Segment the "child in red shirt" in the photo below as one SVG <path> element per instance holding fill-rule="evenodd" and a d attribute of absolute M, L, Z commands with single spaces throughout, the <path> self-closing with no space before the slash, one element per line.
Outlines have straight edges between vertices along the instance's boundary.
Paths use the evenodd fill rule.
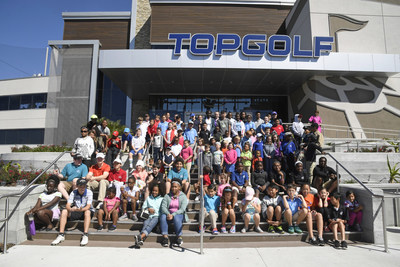
<path fill-rule="evenodd" d="M 252 161 L 252 169 L 253 171 L 257 169 L 255 167 L 257 162 L 263 162 L 263 160 L 261 156 L 261 151 L 257 150 L 256 149 L 254 157 Z"/>
<path fill-rule="evenodd" d="M 204 166 L 203 169 L 203 175 L 199 177 L 202 178 L 203 178 L 203 187 L 206 193 L 207 189 L 208 186 L 211 185 L 211 181 L 210 177 L 211 169 L 209 166 Z M 194 183 L 194 187 L 197 197 L 196 195 L 195 201 L 199 201 L 200 199 L 200 179 L 195 185 Z"/>

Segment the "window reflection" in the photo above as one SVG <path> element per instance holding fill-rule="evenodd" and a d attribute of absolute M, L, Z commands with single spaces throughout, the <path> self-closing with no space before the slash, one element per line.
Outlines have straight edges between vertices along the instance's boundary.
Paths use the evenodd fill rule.
<path fill-rule="evenodd" d="M 27 94 L 23 95 L 1 96 L 0 99 L 0 110 L 8 110 L 31 109 L 35 109 L 46 108 L 47 99 L 47 95 L 48 94 L 45 93 L 41 94 Z"/>

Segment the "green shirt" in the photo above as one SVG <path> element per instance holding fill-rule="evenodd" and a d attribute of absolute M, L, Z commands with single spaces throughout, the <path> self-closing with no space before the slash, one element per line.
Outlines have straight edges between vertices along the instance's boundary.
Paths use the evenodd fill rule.
<path fill-rule="evenodd" d="M 244 151 L 242 151 L 241 155 L 242 157 L 246 157 L 251 159 L 252 157 L 252 153 L 250 150 L 246 152 Z M 247 167 L 251 166 L 251 160 L 248 160 L 242 159 L 243 166 Z"/>

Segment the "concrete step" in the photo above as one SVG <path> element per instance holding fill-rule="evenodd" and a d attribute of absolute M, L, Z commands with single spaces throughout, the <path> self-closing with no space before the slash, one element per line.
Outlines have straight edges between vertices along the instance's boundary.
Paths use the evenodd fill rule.
<path fill-rule="evenodd" d="M 308 233 L 304 232 L 301 234 L 291 234 L 287 233 L 283 234 L 273 233 L 258 233 L 251 231 L 243 234 L 238 231 L 234 234 L 224 234 L 212 235 L 210 231 L 206 231 L 204 234 L 204 243 L 215 242 L 231 243 L 242 242 L 259 242 L 300 241 L 307 241 Z M 89 230 L 89 240 L 92 241 L 115 242 L 134 242 L 134 235 L 140 234 L 138 230 L 132 231 L 125 229 L 118 229 L 112 232 L 108 232 L 104 230 L 100 232 Z M 53 231 L 38 231 L 33 239 L 36 240 L 48 240 L 49 245 L 56 237 L 59 232 Z M 183 239 L 185 243 L 200 243 L 200 234 L 194 231 L 183 230 Z M 80 230 L 66 231 L 66 240 L 80 240 L 82 233 Z M 161 242 L 162 236 L 161 234 L 151 233 L 147 238 L 145 243 L 157 243 Z M 346 232 L 346 240 L 360 240 L 361 237 L 361 233 L 353 232 Z M 324 233 L 323 237 L 325 240 L 329 240 L 333 238 L 333 233 Z M 168 234 L 172 243 L 176 239 L 175 234 Z M 29 244 L 34 245 L 34 242 Z"/>

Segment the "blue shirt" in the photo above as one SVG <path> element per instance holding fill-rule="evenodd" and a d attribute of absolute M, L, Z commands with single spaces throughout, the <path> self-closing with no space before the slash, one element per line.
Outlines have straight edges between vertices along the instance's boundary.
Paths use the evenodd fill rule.
<path fill-rule="evenodd" d="M 288 142 L 282 143 L 281 147 L 280 148 L 283 154 L 286 156 L 290 154 L 295 152 L 296 151 L 296 147 L 293 141 Z"/>
<path fill-rule="evenodd" d="M 273 125 L 272 124 L 268 122 L 269 123 L 263 123 L 259 126 L 260 128 L 261 129 L 265 132 L 266 127 L 267 128 L 271 128 Z"/>
<path fill-rule="evenodd" d="M 231 175 L 231 181 L 236 183 L 239 186 L 243 186 L 245 183 L 247 179 L 248 182 L 249 178 L 248 175 L 246 171 L 241 172 L 243 173 L 238 173 L 237 171 L 233 171 Z"/>
<path fill-rule="evenodd" d="M 245 144 L 247 141 L 250 145 L 250 147 L 252 147 L 252 143 L 251 139 L 246 137 L 247 136 L 244 136 L 241 141 L 241 145 L 243 148 Z"/>
<path fill-rule="evenodd" d="M 130 145 L 133 137 L 130 133 L 126 136 L 125 134 L 122 134 L 122 145 L 126 140 L 128 143 L 127 145 L 130 149 Z"/>
<path fill-rule="evenodd" d="M 245 130 L 246 132 L 252 128 L 256 130 L 255 123 L 251 121 L 252 122 L 246 122 L 245 125 Z"/>
<path fill-rule="evenodd" d="M 168 124 L 169 124 L 166 120 L 165 122 L 161 122 L 158 124 L 158 128 L 162 129 L 161 130 L 162 137 L 163 136 L 164 136 L 166 132 L 167 128 L 168 130 Z"/>
<path fill-rule="evenodd" d="M 174 178 L 177 178 L 181 180 L 181 181 L 189 179 L 188 178 L 188 173 L 186 169 L 182 168 L 179 172 L 174 168 L 173 169 L 169 171 L 167 178 L 171 180 Z"/>
<path fill-rule="evenodd" d="M 197 137 L 197 132 L 193 127 L 192 129 L 186 128 L 184 134 L 184 138 L 185 140 L 189 140 L 190 144 L 193 144 L 195 141 L 195 137 Z"/>
<path fill-rule="evenodd" d="M 73 163 L 68 163 L 63 169 L 61 173 L 64 177 L 67 177 L 67 181 L 69 182 L 73 182 L 71 181 L 76 178 L 80 178 L 85 177 L 88 173 L 88 169 L 86 165 L 84 164 L 82 164 L 78 166 Z"/>
<path fill-rule="evenodd" d="M 217 214 L 218 213 L 218 209 L 220 205 L 220 197 L 217 195 L 213 195 L 215 196 L 211 197 L 206 194 L 205 196 L 204 194 L 204 207 L 206 208 L 207 212 L 210 212 L 210 210 L 214 210 Z"/>
<path fill-rule="evenodd" d="M 71 192 L 71 193 L 68 200 L 68 203 L 73 204 L 77 207 L 79 208 L 83 208 L 87 206 L 88 205 L 90 205 L 90 210 L 93 211 L 94 211 L 93 206 L 92 208 L 93 197 L 93 193 L 91 190 L 87 189 L 86 188 L 84 192 L 81 196 L 79 193 L 78 189 L 76 189 Z"/>
<path fill-rule="evenodd" d="M 261 141 L 256 141 L 253 145 L 253 153 L 255 156 L 255 151 L 260 151 L 261 153 L 261 158 L 264 158 L 263 151 L 263 142 Z"/>
<path fill-rule="evenodd" d="M 286 199 L 290 209 L 292 213 L 293 216 L 297 211 L 298 213 L 299 208 L 303 207 L 302 206 L 302 200 L 299 198 L 296 197 L 292 200 L 289 198 Z"/>
<path fill-rule="evenodd" d="M 242 147 L 240 143 L 238 144 L 233 144 L 237 153 L 237 157 L 239 158 L 241 154 L 241 151 Z M 240 148 L 240 149 L 235 147 L 238 145 Z"/>

